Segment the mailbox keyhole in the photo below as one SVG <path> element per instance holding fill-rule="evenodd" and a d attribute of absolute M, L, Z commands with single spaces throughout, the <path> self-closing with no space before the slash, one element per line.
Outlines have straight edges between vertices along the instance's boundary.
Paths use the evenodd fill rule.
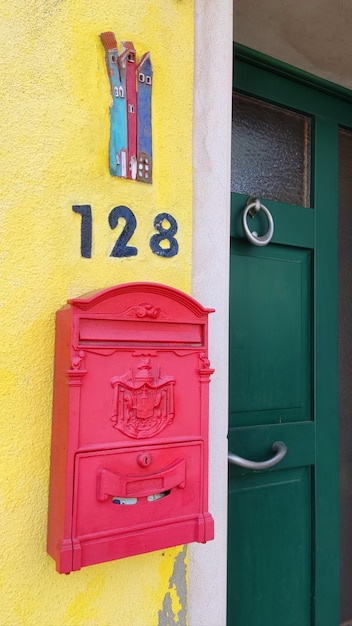
<path fill-rule="evenodd" d="M 147 467 L 151 464 L 152 458 L 150 454 L 148 453 L 139 453 L 137 457 L 137 463 L 142 467 Z"/>

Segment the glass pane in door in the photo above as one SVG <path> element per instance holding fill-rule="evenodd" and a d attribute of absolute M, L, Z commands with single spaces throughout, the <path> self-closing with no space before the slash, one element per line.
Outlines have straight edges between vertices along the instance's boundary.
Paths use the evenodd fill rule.
<path fill-rule="evenodd" d="M 311 125 L 309 117 L 239 94 L 233 94 L 231 191 L 280 201 L 306 207 L 310 206 L 310 181 Z"/>

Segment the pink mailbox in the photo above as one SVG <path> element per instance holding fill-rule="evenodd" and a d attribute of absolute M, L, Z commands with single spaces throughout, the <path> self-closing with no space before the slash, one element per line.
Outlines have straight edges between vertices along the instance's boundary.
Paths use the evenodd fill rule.
<path fill-rule="evenodd" d="M 214 309 L 206 309 L 189 296 L 173 288 L 153 283 L 133 283 L 116 286 L 82 298 L 70 300 L 67 306 L 57 312 L 51 466 L 47 550 L 56 562 L 58 572 L 67 573 L 85 566 L 194 541 L 205 542 L 214 538 L 213 520 L 208 511 L 208 426 L 209 412 L 208 393 L 211 370 L 208 358 L 208 315 Z"/>

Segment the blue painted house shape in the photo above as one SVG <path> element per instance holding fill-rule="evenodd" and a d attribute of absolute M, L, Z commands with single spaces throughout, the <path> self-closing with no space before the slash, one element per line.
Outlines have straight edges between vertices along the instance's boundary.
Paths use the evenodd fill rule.
<path fill-rule="evenodd" d="M 106 51 L 106 65 L 110 81 L 112 101 L 110 108 L 110 136 L 109 153 L 110 171 L 111 175 L 127 178 L 127 172 L 128 168 L 127 159 L 127 119 L 126 96 L 126 69 L 119 58 L 116 39 L 113 33 L 108 32 L 101 35 L 102 42 Z"/>
<path fill-rule="evenodd" d="M 137 106 L 138 117 L 137 126 L 137 158 L 138 164 L 137 179 L 144 182 L 152 183 L 152 141 L 151 118 L 152 71 L 152 66 L 149 52 L 146 52 L 141 58 L 137 66 L 138 83 Z"/>
<path fill-rule="evenodd" d="M 127 138 L 131 136 L 131 128 L 129 128 L 129 117 L 127 113 L 126 86 L 126 50 L 123 44 L 119 54 L 115 35 L 111 32 L 105 32 L 100 35 L 106 54 L 106 66 L 110 82 L 112 101 L 110 107 L 110 132 L 109 153 L 110 175 L 125 178 L 136 178 L 130 174 L 134 164 L 128 162 L 128 156 L 130 152 Z M 137 154 L 137 180 L 146 183 L 152 183 L 152 122 L 151 117 L 152 95 L 152 65 L 149 52 L 145 52 L 140 59 L 136 66 L 136 76 L 135 76 L 137 96 L 136 112 L 137 116 L 136 132 Z"/>

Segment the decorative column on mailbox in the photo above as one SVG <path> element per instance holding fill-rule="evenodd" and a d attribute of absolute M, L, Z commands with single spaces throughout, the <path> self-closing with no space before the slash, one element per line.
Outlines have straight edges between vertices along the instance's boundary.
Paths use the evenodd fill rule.
<path fill-rule="evenodd" d="M 190 542 L 206 542 L 214 537 L 213 519 L 208 511 L 208 425 L 209 413 L 208 392 L 211 370 L 208 358 L 208 315 L 214 309 L 206 309 L 188 295 L 167 286 L 151 283 L 134 283 L 116 286 L 82 298 L 69 300 L 68 305 L 57 312 L 52 443 L 47 552 L 55 559 L 58 572 L 67 573 L 85 566 Z"/>

